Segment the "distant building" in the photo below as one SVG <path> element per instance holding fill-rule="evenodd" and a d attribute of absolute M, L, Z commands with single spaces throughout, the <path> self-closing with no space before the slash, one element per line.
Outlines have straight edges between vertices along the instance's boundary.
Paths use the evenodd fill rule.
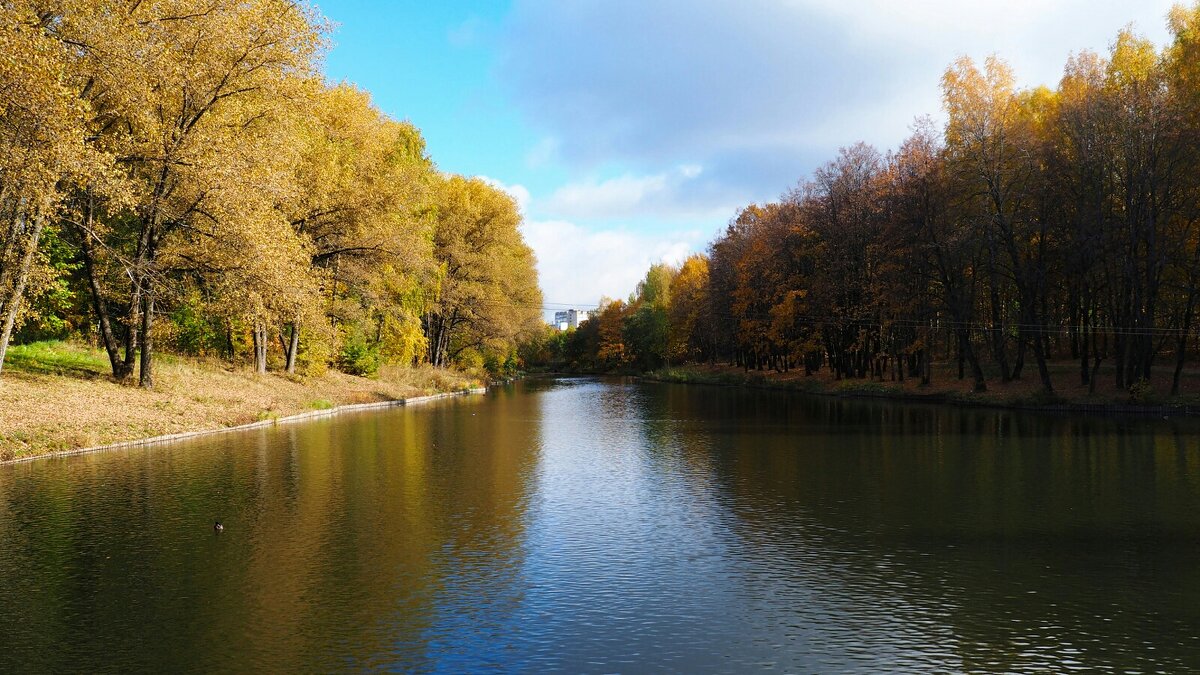
<path fill-rule="evenodd" d="M 570 328 L 576 328 L 582 323 L 588 320 L 588 312 L 572 309 L 562 311 L 555 312 L 554 324 L 560 331 L 564 331 Z"/>

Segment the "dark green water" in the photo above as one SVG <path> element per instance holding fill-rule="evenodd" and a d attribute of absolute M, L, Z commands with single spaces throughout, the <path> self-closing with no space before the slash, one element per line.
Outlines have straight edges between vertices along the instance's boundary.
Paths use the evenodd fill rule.
<path fill-rule="evenodd" d="M 1079 418 L 816 398 L 783 393 L 592 380 L 533 380 L 480 396 L 157 447 L 0 467 L 0 672 L 191 671 L 745 671 L 1199 671 L 1200 648 L 1200 425 L 1193 421 Z"/>

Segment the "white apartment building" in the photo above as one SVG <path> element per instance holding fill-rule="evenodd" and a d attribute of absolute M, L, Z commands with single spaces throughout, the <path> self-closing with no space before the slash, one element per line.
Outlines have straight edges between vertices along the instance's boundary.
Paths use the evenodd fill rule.
<path fill-rule="evenodd" d="M 564 331 L 570 328 L 576 328 L 582 323 L 588 319 L 588 312 L 574 309 L 559 311 L 555 312 L 554 324 L 560 331 Z"/>

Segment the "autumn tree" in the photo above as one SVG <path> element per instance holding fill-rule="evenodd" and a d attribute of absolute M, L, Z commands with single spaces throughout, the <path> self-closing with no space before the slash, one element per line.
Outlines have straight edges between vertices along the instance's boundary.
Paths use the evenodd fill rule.
<path fill-rule="evenodd" d="M 318 91 L 308 102 L 307 113 L 297 129 L 298 158 L 294 165 L 294 189 L 284 207 L 288 221 L 308 249 L 313 273 L 321 277 L 326 287 L 331 323 L 342 335 L 352 340 L 367 336 L 384 359 L 409 363 L 427 348 L 419 325 L 424 301 L 420 280 L 429 274 L 433 259 L 429 217 L 434 170 L 420 133 L 411 124 L 390 119 L 372 105 L 368 94 L 344 83 Z M 297 317 L 286 317 L 285 370 L 293 371 L 302 324 Z"/>
<path fill-rule="evenodd" d="M 525 244 L 518 228 L 522 220 L 515 201 L 506 193 L 480 180 L 454 176 L 441 181 L 435 188 L 435 217 L 433 235 L 434 268 L 427 307 L 422 322 L 428 346 L 428 361 L 436 366 L 449 365 L 469 350 L 479 353 L 489 350 L 512 351 L 519 336 L 536 329 L 542 302 L 531 249 Z"/>
<path fill-rule="evenodd" d="M 1200 2 L 1189 7 L 1178 5 L 1169 14 L 1169 26 L 1174 38 L 1164 57 L 1176 136 L 1175 143 L 1184 150 L 1174 155 L 1180 165 L 1180 185 L 1174 237 L 1173 276 L 1175 283 L 1177 338 L 1175 344 L 1176 355 L 1171 390 L 1172 395 L 1179 393 L 1181 375 L 1196 320 L 1197 302 L 1200 298 L 1200 178 L 1200 154 L 1196 150 L 1200 145 Z"/>
<path fill-rule="evenodd" d="M 601 369 L 608 370 L 627 367 L 635 361 L 636 355 L 630 345 L 626 343 L 626 323 L 632 312 L 629 304 L 619 300 L 601 301 L 598 311 L 587 323 L 595 323 L 596 341 L 595 366 Z"/>
<path fill-rule="evenodd" d="M 629 303 L 630 314 L 625 320 L 623 329 L 624 341 L 629 347 L 639 367 L 645 370 L 653 370 L 668 361 L 668 312 L 672 297 L 672 284 L 679 270 L 667 263 L 657 263 L 650 267 L 645 277 L 638 285 Z"/>
<path fill-rule="evenodd" d="M 1019 375 L 1025 347 L 1032 344 L 1044 390 L 1053 391 L 1046 362 L 1043 334 L 1046 328 L 1038 307 L 1046 281 L 1044 261 L 1045 224 L 1036 211 L 1034 188 L 1039 177 L 1032 99 L 1017 92 L 1012 68 L 995 56 L 987 58 L 982 71 L 968 58 L 960 58 L 943 76 L 943 91 L 948 120 L 946 135 L 949 170 L 961 197 L 960 217 L 983 240 L 992 353 L 1004 382 Z M 1017 363 L 1009 362 L 1008 338 L 1014 333 L 1018 336 Z M 1014 318 L 1004 300 L 1015 290 L 1017 311 Z"/>
<path fill-rule="evenodd" d="M 1033 356 L 1043 391 L 1053 393 L 1049 359 L 1069 355 L 1077 361 L 1081 385 L 1094 389 L 1100 367 L 1111 358 L 1119 391 L 1150 379 L 1157 356 L 1167 348 L 1174 352 L 1173 393 L 1177 393 L 1185 360 L 1197 352 L 1196 319 L 1200 295 L 1200 61 L 1200 4 L 1173 9 L 1168 20 L 1174 40 L 1164 51 L 1128 29 L 1121 31 L 1105 57 L 1086 52 L 1071 57 L 1057 88 L 1019 88 L 1011 68 L 996 56 L 979 65 L 964 57 L 951 65 L 941 79 L 947 122 L 942 130 L 923 120 L 897 151 L 884 157 L 866 145 L 850 146 L 777 202 L 743 207 L 708 248 L 704 275 L 698 261 L 679 270 L 667 319 L 668 351 L 674 358 L 722 357 L 746 368 L 786 370 L 800 359 L 808 371 L 828 364 L 837 377 L 931 377 L 935 346 L 940 342 L 957 355 L 960 380 L 970 373 L 975 391 L 987 389 L 983 352 L 1004 382 L 1021 378 L 1028 354 Z M 638 342 L 608 340 L 608 354 L 642 348 Z M 622 310 L 638 315 L 640 296 Z"/>
<path fill-rule="evenodd" d="M 885 228 L 882 237 L 876 300 L 890 335 L 898 380 L 903 378 L 906 365 L 908 374 L 930 384 L 934 346 L 939 330 L 947 328 L 956 341 L 961 364 L 970 363 L 976 391 L 986 389 L 983 372 L 974 351 L 971 334 L 975 305 L 972 252 L 974 248 L 968 236 L 950 220 L 941 138 L 927 117 L 918 120 L 912 133 L 888 159 L 884 200 Z"/>
<path fill-rule="evenodd" d="M 45 27 L 53 18 L 28 1 L 0 4 L 0 192 L 0 367 L 3 361 L 12 332 L 22 314 L 31 279 L 37 277 L 39 262 L 39 243 L 48 224 L 54 228 L 66 197 L 65 188 L 72 182 L 105 181 L 112 162 L 85 142 L 88 106 L 79 99 L 76 88 L 79 78 L 76 61 L 67 45 L 49 35 Z"/>
<path fill-rule="evenodd" d="M 140 385 L 153 386 L 153 327 L 160 300 L 167 298 L 171 288 L 173 249 L 192 239 L 212 236 L 214 227 L 253 227 L 262 223 L 221 221 L 219 214 L 236 215 L 241 212 L 217 206 L 242 201 L 241 191 L 256 186 L 261 178 L 248 154 L 264 160 L 277 150 L 278 128 L 289 123 L 292 102 L 302 97 L 305 79 L 315 75 L 323 30 L 309 10 L 289 0 L 216 0 L 204 3 L 186 0 L 150 0 L 113 6 L 103 13 L 71 5 L 52 21 L 52 33 L 81 54 L 80 96 L 93 107 L 93 143 L 113 154 L 124 169 L 135 198 L 132 208 L 118 208 L 84 183 L 77 198 L 86 212 L 78 221 L 86 228 L 80 235 L 104 344 L 117 379 L 131 374 L 137 353 Z"/>
<path fill-rule="evenodd" d="M 676 362 L 684 362 L 694 359 L 702 361 L 713 357 L 713 347 L 710 342 L 711 331 L 705 327 L 712 319 L 707 315 L 709 275 L 708 260 L 702 253 L 687 257 L 672 281 L 668 310 L 666 358 Z"/>
<path fill-rule="evenodd" d="M 883 227 L 883 159 L 875 149 L 863 143 L 842 150 L 836 160 L 818 169 L 813 180 L 791 197 L 799 201 L 809 227 L 820 242 L 816 262 L 818 269 L 809 300 L 820 316 L 823 339 L 833 368 L 838 377 L 864 377 L 881 366 L 874 361 L 881 353 L 880 318 L 873 308 L 873 297 L 879 265 L 877 260 Z"/>

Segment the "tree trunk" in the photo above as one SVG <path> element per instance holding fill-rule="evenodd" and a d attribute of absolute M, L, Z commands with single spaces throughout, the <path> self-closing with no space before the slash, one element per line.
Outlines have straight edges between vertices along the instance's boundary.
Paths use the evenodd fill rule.
<path fill-rule="evenodd" d="M 1127 339 L 1115 326 L 1121 325 L 1114 323 L 1113 329 L 1114 335 L 1114 339 L 1115 379 L 1118 390 L 1124 390 L 1132 383 L 1127 383 L 1125 375 L 1125 355 Z"/>
<path fill-rule="evenodd" d="M 965 355 L 961 347 L 961 339 L 959 342 L 960 346 L 956 354 L 957 368 L 957 379 L 961 380 L 965 379 Z"/>
<path fill-rule="evenodd" d="M 1006 348 L 1000 294 L 999 289 L 999 276 L 996 269 L 994 246 L 989 237 L 989 300 L 991 319 L 991 342 L 993 357 L 999 367 L 1002 382 L 1009 382 L 1011 378 L 1007 360 Z"/>
<path fill-rule="evenodd" d="M 1035 335 L 1033 339 L 1035 360 L 1037 364 L 1040 378 L 1045 392 L 1051 395 L 1054 391 L 1053 386 L 1048 367 L 1044 341 L 1040 334 Z"/>
<path fill-rule="evenodd" d="M 92 301 L 93 310 L 96 314 L 102 342 L 110 362 L 113 377 L 121 381 L 130 375 L 129 364 L 122 360 L 120 351 L 121 346 L 113 330 L 109 307 L 104 297 L 97 274 L 95 255 L 92 240 L 91 226 L 93 219 L 93 209 L 92 198 L 89 194 L 85 209 L 85 226 L 80 229 L 80 248 Z"/>
<path fill-rule="evenodd" d="M 132 294 L 127 322 L 126 361 L 132 370 L 133 354 L 138 347 L 138 336 L 135 327 L 140 323 L 140 359 L 139 386 L 146 389 L 153 389 L 153 349 L 151 332 L 155 303 L 153 295 L 154 283 L 151 273 L 153 269 L 159 234 L 160 215 L 159 202 L 163 194 L 168 170 L 168 166 L 165 162 L 160 170 L 158 181 L 155 186 L 150 209 L 143 217 L 136 252 Z M 137 316 L 139 306 L 141 310 L 140 322 Z"/>
<path fill-rule="evenodd" d="M 926 348 L 922 353 L 922 385 L 930 385 L 932 382 L 932 366 L 933 354 L 931 348 Z"/>
<path fill-rule="evenodd" d="M 976 392 L 983 392 L 987 391 L 986 382 L 981 367 L 970 343 L 969 329 L 958 329 L 960 349 L 960 353 L 965 357 L 970 366 L 974 381 L 973 390 Z"/>
<path fill-rule="evenodd" d="M 1076 331 L 1078 338 L 1078 347 L 1074 355 L 1080 359 L 1080 366 L 1081 384 L 1085 386 L 1089 385 L 1090 381 L 1093 376 L 1089 369 L 1090 364 L 1089 341 L 1089 331 L 1086 318 L 1081 321 L 1078 331 Z"/>
<path fill-rule="evenodd" d="M 140 369 L 139 378 L 139 386 L 145 389 L 152 389 L 154 385 L 153 376 L 152 328 L 154 309 L 154 299 L 152 290 L 149 286 L 150 281 L 147 279 L 143 281 L 142 298 L 141 327 Z"/>
<path fill-rule="evenodd" d="M 1018 334 L 1018 342 L 1016 358 L 1012 370 L 1011 379 L 1016 380 L 1020 380 L 1022 375 L 1023 368 L 1025 364 L 1025 357 L 1027 349 L 1028 339 L 1027 332 L 1023 327 Z"/>
<path fill-rule="evenodd" d="M 1051 395 L 1054 391 L 1047 363 L 1047 352 L 1046 327 L 1036 310 L 1036 292 L 1029 288 L 1029 283 L 1025 282 L 1021 284 L 1022 323 L 1033 333 L 1026 338 L 1025 343 L 1032 342 L 1034 355 L 1039 375 L 1044 391 Z"/>
<path fill-rule="evenodd" d="M 288 374 L 294 374 L 299 344 L 299 328 L 298 323 L 298 319 L 291 323 L 289 343 L 286 353 L 286 360 L 285 369 Z"/>
<path fill-rule="evenodd" d="M 42 229 L 44 225 L 44 219 L 39 215 L 34 218 L 31 229 L 27 236 L 26 248 L 23 252 L 16 274 L 12 276 L 11 287 L 6 298 L 0 303 L 3 313 L 3 326 L 0 330 L 0 371 L 2 369 L 11 335 L 23 297 L 24 291 L 36 252 Z"/>
<path fill-rule="evenodd" d="M 1176 361 L 1172 383 L 1171 395 L 1176 396 L 1179 392 L 1180 380 L 1186 357 L 1187 342 L 1193 320 L 1196 293 L 1193 289 L 1188 296 L 1179 337 L 1177 341 L 1176 354 Z"/>
<path fill-rule="evenodd" d="M 252 332 L 254 355 L 254 367 L 257 374 L 266 374 L 267 370 L 266 358 L 267 352 L 267 331 L 265 323 L 256 320 L 253 327 Z"/>
<path fill-rule="evenodd" d="M 132 375 L 139 346 L 139 325 L 142 320 L 140 309 L 142 305 L 141 282 L 134 282 L 135 287 L 131 294 L 131 302 L 128 315 L 125 320 L 126 326 L 124 338 L 124 356 L 121 380 Z"/>

